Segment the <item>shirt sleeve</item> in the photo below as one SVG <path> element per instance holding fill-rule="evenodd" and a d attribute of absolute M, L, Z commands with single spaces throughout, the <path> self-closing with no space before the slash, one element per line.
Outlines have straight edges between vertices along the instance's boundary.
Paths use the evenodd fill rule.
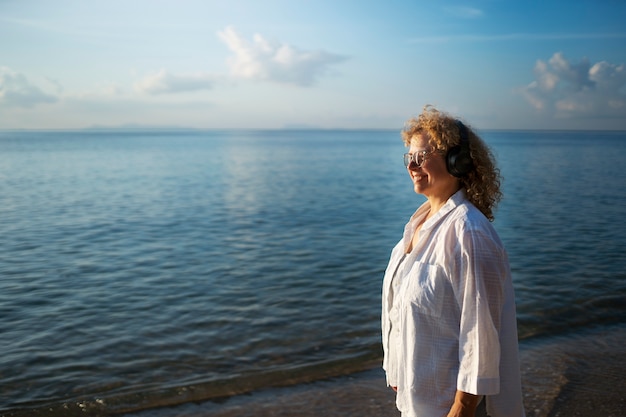
<path fill-rule="evenodd" d="M 507 258 L 501 245 L 487 232 L 479 230 L 469 230 L 461 234 L 459 242 L 460 246 L 456 259 L 453 280 L 455 295 L 461 312 L 459 340 L 459 371 L 456 389 L 476 395 L 494 395 L 500 392 L 500 377 L 499 373 L 500 355 L 500 346 L 499 337 L 501 316 L 504 300 L 504 281 L 507 276 Z"/>

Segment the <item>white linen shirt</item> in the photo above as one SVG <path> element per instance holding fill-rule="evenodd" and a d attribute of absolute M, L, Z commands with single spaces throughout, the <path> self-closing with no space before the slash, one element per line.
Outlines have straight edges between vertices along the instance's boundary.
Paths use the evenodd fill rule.
<path fill-rule="evenodd" d="M 406 225 L 403 237 L 394 248 L 384 276 L 382 296 L 382 337 L 384 354 L 383 367 L 386 372 L 388 385 L 397 386 L 396 405 L 405 417 L 435 417 L 446 416 L 452 406 L 457 389 L 472 394 L 486 396 L 488 414 L 493 417 L 521 417 L 525 416 L 522 402 L 514 295 L 507 255 L 497 234 L 489 221 L 465 196 L 462 190 L 454 194 L 439 211 L 421 226 L 417 242 L 412 251 L 405 256 L 406 249 L 417 226 L 430 210 L 428 201 L 418 209 Z"/>

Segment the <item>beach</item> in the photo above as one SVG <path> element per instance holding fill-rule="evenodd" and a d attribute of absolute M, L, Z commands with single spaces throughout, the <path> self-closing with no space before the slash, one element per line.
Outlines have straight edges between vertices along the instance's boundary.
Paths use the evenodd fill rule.
<path fill-rule="evenodd" d="M 626 326 L 618 325 L 547 338 L 525 341 L 519 345 L 525 408 L 527 417 L 563 417 L 567 416 L 620 417 L 626 415 L 626 350 Z M 401 416 L 395 407 L 395 395 L 385 384 L 383 371 L 378 367 L 353 374 L 295 386 L 264 389 L 218 401 L 210 401 L 144 411 L 125 415 L 125 417 L 285 417 L 334 416 L 340 417 L 363 416 Z"/>

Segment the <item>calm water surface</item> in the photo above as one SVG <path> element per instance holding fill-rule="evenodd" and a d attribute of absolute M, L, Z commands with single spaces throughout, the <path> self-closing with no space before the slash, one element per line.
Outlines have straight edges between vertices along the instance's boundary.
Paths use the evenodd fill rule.
<path fill-rule="evenodd" d="M 0 413 L 19 415 L 18 409 L 35 409 L 48 415 L 93 415 L 216 397 L 276 382 L 295 382 L 362 369 L 380 358 L 379 316 L 381 279 L 391 248 L 401 236 L 404 223 L 424 199 L 414 194 L 401 161 L 404 148 L 396 131 L 84 131 L 80 132 L 0 132 L 0 318 Z M 520 339 L 524 340 L 626 322 L 624 300 L 626 293 L 626 224 L 623 220 L 626 204 L 626 132 L 503 132 L 489 131 L 482 134 L 497 155 L 504 178 L 504 197 L 494 222 L 509 252 L 517 296 Z"/>

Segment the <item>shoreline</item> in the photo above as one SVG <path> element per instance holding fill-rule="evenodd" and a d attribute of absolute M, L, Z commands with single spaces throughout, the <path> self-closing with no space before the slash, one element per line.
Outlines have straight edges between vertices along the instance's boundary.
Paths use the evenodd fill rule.
<path fill-rule="evenodd" d="M 520 355 L 524 401 L 527 417 L 573 417 L 577 416 L 618 417 L 626 414 L 626 360 L 626 326 L 620 324 L 586 330 L 579 333 L 533 339 L 520 342 Z M 378 366 L 372 369 L 338 377 L 285 387 L 267 388 L 217 401 L 208 401 L 147 410 L 122 415 L 126 417 L 304 417 L 324 415 L 341 417 L 362 416 L 401 416 L 395 406 L 395 395 L 386 385 L 383 371 Z"/>
<path fill-rule="evenodd" d="M 626 327 L 623 323 L 610 326 L 596 328 L 576 334 L 558 336 L 533 344 L 522 352 L 522 373 L 527 417 L 534 417 L 618 417 L 626 415 L 626 351 Z M 542 389 L 551 394 L 547 396 L 541 394 Z M 553 380 L 553 387 L 545 383 Z M 544 381 L 543 387 L 538 382 Z"/>

